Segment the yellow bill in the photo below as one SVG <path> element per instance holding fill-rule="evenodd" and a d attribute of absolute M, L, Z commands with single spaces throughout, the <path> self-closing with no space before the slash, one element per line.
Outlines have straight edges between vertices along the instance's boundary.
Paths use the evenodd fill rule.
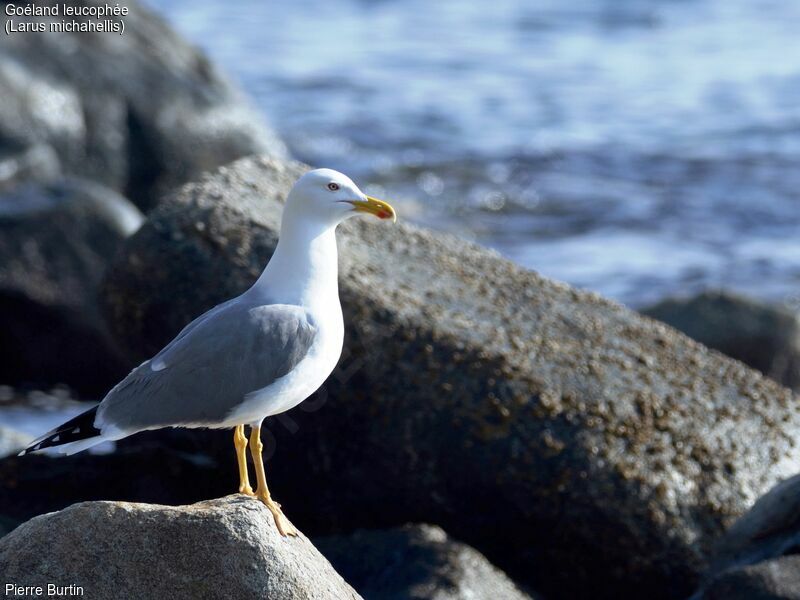
<path fill-rule="evenodd" d="M 368 196 L 366 200 L 350 201 L 356 211 L 369 213 L 374 215 L 381 219 L 386 219 L 391 218 L 394 223 L 397 219 L 396 212 L 390 204 L 382 200 Z"/>

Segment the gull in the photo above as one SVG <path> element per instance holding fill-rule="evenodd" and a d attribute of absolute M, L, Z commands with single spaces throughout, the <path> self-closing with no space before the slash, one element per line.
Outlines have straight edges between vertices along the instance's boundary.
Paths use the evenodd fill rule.
<path fill-rule="evenodd" d="M 292 409 L 319 388 L 337 364 L 342 350 L 344 327 L 338 289 L 336 226 L 350 217 L 362 213 L 396 221 L 396 213 L 390 204 L 364 194 L 347 176 L 330 169 L 315 169 L 303 175 L 292 187 L 283 210 L 279 240 L 274 253 L 257 281 L 244 293 L 217 306 L 192 321 L 155 356 L 141 364 L 111 390 L 98 405 L 36 439 L 22 454 L 49 448 L 69 455 L 108 440 L 118 440 L 142 431 L 170 427 L 201 428 L 233 428 L 240 483 L 239 492 L 260 499 L 270 511 L 282 536 L 298 534 L 268 490 L 262 456 L 261 427 L 264 418 Z M 250 426 L 249 445 L 254 464 L 257 487 L 253 491 L 248 476 L 246 424 Z"/>

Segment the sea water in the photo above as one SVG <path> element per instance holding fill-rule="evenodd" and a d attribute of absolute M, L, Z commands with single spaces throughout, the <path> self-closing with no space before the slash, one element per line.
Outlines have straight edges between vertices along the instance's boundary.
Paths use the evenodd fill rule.
<path fill-rule="evenodd" d="M 533 3 L 522 0 L 303 0 L 280 2 L 265 0 L 149 0 L 149 4 L 239 80 L 300 160 L 345 171 L 370 191 L 396 201 L 402 218 L 476 239 L 525 266 L 638 306 L 672 295 L 721 286 L 800 308 L 800 2 L 755 0 L 541 0 Z"/>

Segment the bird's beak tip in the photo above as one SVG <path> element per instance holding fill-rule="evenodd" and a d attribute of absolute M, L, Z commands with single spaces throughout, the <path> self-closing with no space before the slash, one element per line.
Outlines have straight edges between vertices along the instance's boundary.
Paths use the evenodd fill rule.
<path fill-rule="evenodd" d="M 370 196 L 366 196 L 366 200 L 361 200 L 353 201 L 354 210 L 371 214 L 376 216 L 381 219 L 391 219 L 394 224 L 397 220 L 397 215 L 395 210 L 389 203 Z"/>

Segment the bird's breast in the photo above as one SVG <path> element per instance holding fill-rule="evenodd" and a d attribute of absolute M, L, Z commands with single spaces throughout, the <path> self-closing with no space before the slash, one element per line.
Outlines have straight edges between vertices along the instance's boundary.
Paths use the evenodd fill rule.
<path fill-rule="evenodd" d="M 230 424 L 259 423 L 266 417 L 282 413 L 296 406 L 314 394 L 324 383 L 336 366 L 340 358 L 343 345 L 344 327 L 340 304 L 336 302 L 335 306 L 329 306 L 321 310 L 308 310 L 309 317 L 317 329 L 315 338 L 306 356 L 294 369 L 262 389 L 254 390 L 248 394 L 245 402 L 228 416 Z"/>

